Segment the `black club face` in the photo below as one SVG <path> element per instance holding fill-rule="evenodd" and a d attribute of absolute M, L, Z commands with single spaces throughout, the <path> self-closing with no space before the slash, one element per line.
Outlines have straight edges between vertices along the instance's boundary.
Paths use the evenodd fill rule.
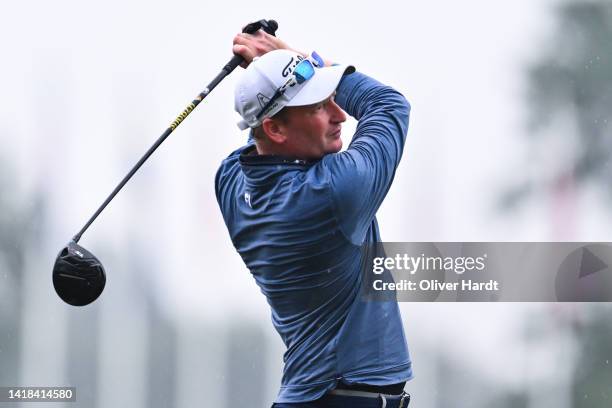
<path fill-rule="evenodd" d="M 65 302 L 74 306 L 84 306 L 96 300 L 102 292 L 105 286 L 106 278 L 103 266 L 95 256 L 72 240 L 68 245 L 61 250 L 56 260 L 53 270 L 53 281 L 54 287 L 59 297 Z"/>

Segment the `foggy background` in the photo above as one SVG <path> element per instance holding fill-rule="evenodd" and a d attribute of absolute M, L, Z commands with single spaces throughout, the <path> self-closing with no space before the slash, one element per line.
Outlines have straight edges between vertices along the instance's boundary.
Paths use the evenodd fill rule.
<path fill-rule="evenodd" d="M 278 36 L 294 47 L 348 64 L 402 91 L 413 107 L 405 152 L 393 186 L 378 215 L 384 241 L 612 241 L 611 195 L 612 5 L 609 1 L 518 0 L 514 1 L 296 2 L 86 2 L 41 0 L 6 3 L 0 16 L 0 91 L 0 386 L 77 386 L 77 402 L 64 404 L 71 407 L 194 407 L 271 406 L 281 380 L 283 346 L 270 321 L 269 307 L 231 244 L 214 196 L 213 177 L 223 157 L 246 141 L 247 133 L 237 130 L 232 91 L 241 69 L 225 79 L 167 140 L 84 235 L 80 243 L 102 260 L 107 272 L 107 287 L 97 302 L 79 309 L 64 304 L 52 289 L 51 270 L 57 254 L 152 143 L 230 58 L 232 38 L 248 21 L 272 17 L 279 22 Z M 610 407 L 612 397 L 612 308 L 606 304 L 405 304 L 401 307 L 416 377 L 407 386 L 416 407 Z M 346 147 L 356 123 L 348 121 L 342 134 Z"/>

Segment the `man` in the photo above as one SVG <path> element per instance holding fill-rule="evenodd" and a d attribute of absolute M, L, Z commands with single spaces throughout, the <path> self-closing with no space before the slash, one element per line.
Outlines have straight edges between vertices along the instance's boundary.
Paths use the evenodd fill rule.
<path fill-rule="evenodd" d="M 390 187 L 404 147 L 410 106 L 402 95 L 348 66 L 334 65 L 314 53 L 310 56 L 294 51 L 279 39 L 260 31 L 254 34 L 237 34 L 232 51 L 244 57 L 246 68 L 235 89 L 235 108 L 242 118 L 238 127 L 251 129 L 248 144 L 231 153 L 222 163 L 216 176 L 216 195 L 231 239 L 271 307 L 273 324 L 287 347 L 282 384 L 274 408 L 322 407 L 407 407 L 410 397 L 402 391 L 406 381 L 412 378 L 411 364 L 397 302 L 366 301 L 361 297 L 363 256 L 362 245 L 380 240 L 375 214 Z M 359 121 L 349 147 L 342 153 L 341 126 L 346 119 L 345 111 Z"/>

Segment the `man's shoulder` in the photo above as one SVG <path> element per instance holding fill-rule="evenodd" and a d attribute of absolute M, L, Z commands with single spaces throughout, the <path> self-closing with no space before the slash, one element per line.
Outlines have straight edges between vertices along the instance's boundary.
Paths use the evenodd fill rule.
<path fill-rule="evenodd" d="M 228 174 L 227 172 L 233 169 L 237 170 L 241 164 L 239 162 L 240 154 L 251 145 L 247 144 L 237 149 L 232 152 L 225 158 L 224 158 L 220 164 L 216 174 L 216 183 L 220 182 L 222 178 Z"/>
<path fill-rule="evenodd" d="M 248 148 L 250 145 L 245 145 L 233 151 L 224 159 L 223 159 L 218 168 L 216 173 L 214 186 L 217 200 L 221 203 L 222 192 L 228 189 L 227 187 L 237 183 L 235 183 L 240 173 L 240 155 L 244 149 Z"/>
<path fill-rule="evenodd" d="M 331 184 L 335 185 L 339 183 L 348 184 L 358 183 L 361 177 L 365 174 L 371 172 L 371 170 L 368 165 L 370 162 L 364 159 L 362 152 L 354 148 L 337 153 L 324 156 L 320 164 L 329 179 Z"/>

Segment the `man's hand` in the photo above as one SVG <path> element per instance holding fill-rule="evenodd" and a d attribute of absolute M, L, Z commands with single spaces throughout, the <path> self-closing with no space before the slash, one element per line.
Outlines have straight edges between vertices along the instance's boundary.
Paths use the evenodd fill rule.
<path fill-rule="evenodd" d="M 255 57 L 261 56 L 270 51 L 278 49 L 291 49 L 288 45 L 278 38 L 267 33 L 260 29 L 253 34 L 240 33 L 235 36 L 233 40 L 233 54 L 240 55 L 246 60 L 240 66 L 245 69 Z"/>

